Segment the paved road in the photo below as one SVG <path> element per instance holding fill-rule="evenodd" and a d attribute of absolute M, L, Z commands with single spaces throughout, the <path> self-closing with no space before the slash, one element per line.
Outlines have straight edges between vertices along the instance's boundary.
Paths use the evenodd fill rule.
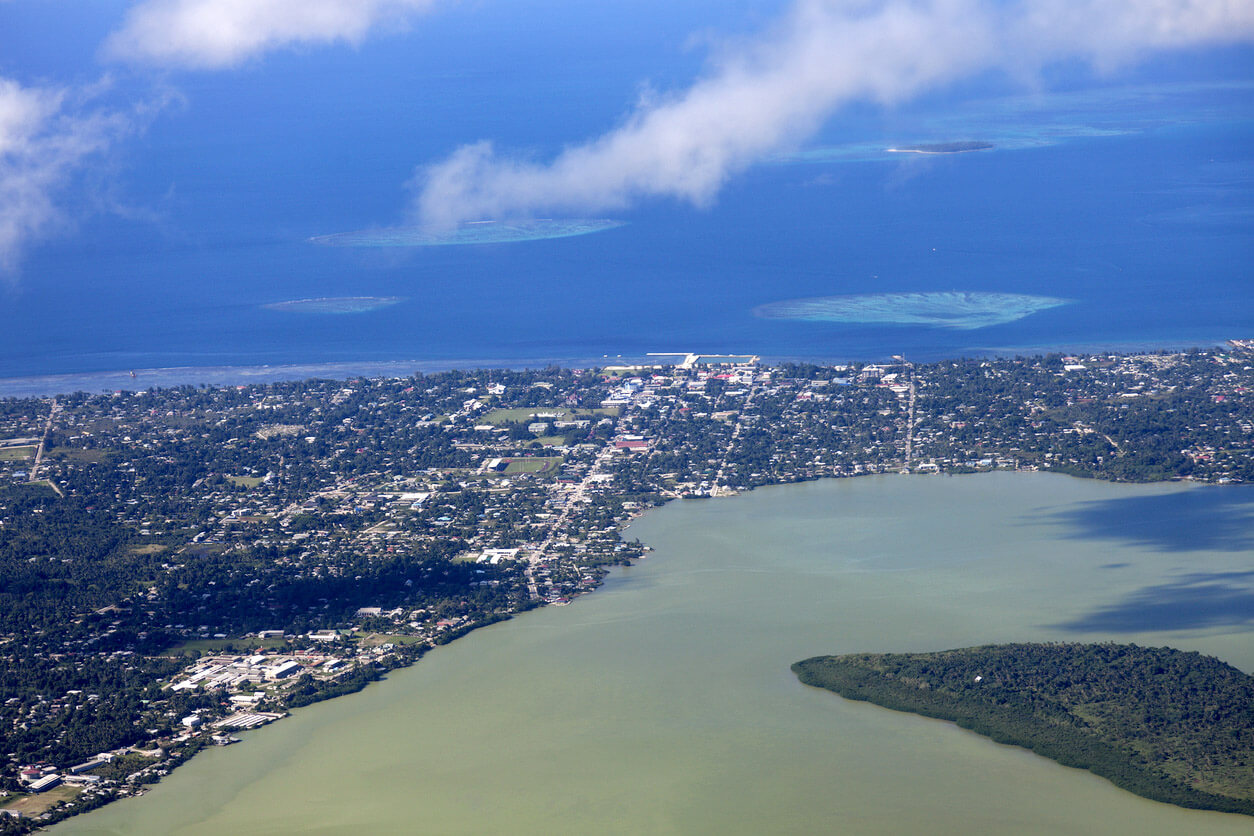
<path fill-rule="evenodd" d="M 41 465 L 49 436 L 52 428 L 55 415 L 59 408 L 58 401 L 54 398 L 51 401 L 51 407 L 42 438 L 39 443 L 36 454 L 35 459 L 30 471 L 28 481 L 32 483 L 38 481 L 38 472 Z M 59 495 L 61 492 L 58 487 L 53 484 L 53 488 Z"/>

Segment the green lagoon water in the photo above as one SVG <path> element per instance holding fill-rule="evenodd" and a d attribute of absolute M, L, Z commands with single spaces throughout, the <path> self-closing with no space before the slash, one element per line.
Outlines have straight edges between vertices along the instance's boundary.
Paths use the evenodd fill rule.
<path fill-rule="evenodd" d="M 1178 809 L 1122 792 L 1099 778 L 975 736 L 946 723 L 888 711 L 799 685 L 788 669 L 793 661 L 816 654 L 862 651 L 917 651 L 1021 640 L 1116 640 L 1200 650 L 1254 671 L 1251 613 L 1254 554 L 1249 519 L 1254 493 L 1245 490 L 1116 485 L 1041 474 L 991 474 L 971 477 L 873 477 L 770 488 L 727 499 L 673 503 L 638 520 L 627 533 L 657 546 L 649 560 L 613 575 L 604 588 L 566 608 L 549 608 L 476 632 L 359 694 L 310 707 L 234 746 L 201 755 L 146 795 L 67 822 L 60 834 L 623 833 L 1047 833 L 1156 834 L 1251 833 L 1251 818 Z"/>

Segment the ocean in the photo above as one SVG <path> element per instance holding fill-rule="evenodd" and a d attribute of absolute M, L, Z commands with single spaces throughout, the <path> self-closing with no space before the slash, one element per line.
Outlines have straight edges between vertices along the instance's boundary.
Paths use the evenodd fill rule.
<path fill-rule="evenodd" d="M 85 174 L 65 228 L 28 250 L 16 276 L 0 284 L 0 394 L 203 380 L 254 379 L 279 366 L 329 374 L 482 365 L 588 364 L 674 351 L 754 353 L 769 359 L 874 360 L 901 353 L 916 361 L 975 354 L 1179 348 L 1254 336 L 1254 53 L 1246 49 L 1169 56 L 1101 79 L 1073 68 L 1028 87 L 987 78 L 892 109 L 862 104 L 839 112 L 805 145 L 733 177 L 709 207 L 657 199 L 599 216 L 625 224 L 577 237 L 449 247 L 334 247 L 309 238 L 403 224 L 415 170 L 481 138 L 522 157 L 541 159 L 619 125 L 646 85 L 662 93 L 681 89 L 700 73 L 706 51 L 690 37 L 718 18 L 721 32 L 755 32 L 782 4 L 761 2 L 608 12 L 536 2 L 481 15 L 458 5 L 421 18 L 408 33 L 377 35 L 367 46 L 285 52 L 225 73 L 172 75 L 158 89 L 149 78 L 118 72 L 102 101 L 167 98 L 145 133 L 120 146 L 104 171 Z M 1058 304 L 980 327 L 956 327 L 947 305 L 995 304 L 1006 295 L 1059 300 Z M 767 318 L 754 312 L 774 303 L 834 296 L 865 296 L 844 319 Z M 9 36 L 7 62 L 36 72 L 68 59 Z M 989 149 L 945 154 L 890 153 L 888 147 L 955 141 L 987 142 Z M 97 9 L 77 38 L 101 36 L 115 20 Z M 285 305 L 281 303 L 342 298 L 389 300 L 386 305 Z M 892 320 L 901 298 L 937 315 Z"/>

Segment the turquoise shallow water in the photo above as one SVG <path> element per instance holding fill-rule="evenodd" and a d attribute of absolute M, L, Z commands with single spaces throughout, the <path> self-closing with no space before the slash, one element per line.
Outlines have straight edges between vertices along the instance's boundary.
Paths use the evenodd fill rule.
<path fill-rule="evenodd" d="M 757 316 L 770 319 L 789 319 L 822 322 L 859 323 L 889 323 L 903 325 L 924 325 L 933 327 L 972 330 L 1016 321 L 1039 311 L 1066 304 L 1069 300 L 1020 294 L 947 292 L 903 294 L 875 294 L 787 300 L 760 306 L 753 311 Z"/>
<path fill-rule="evenodd" d="M 729 499 L 674 503 L 637 521 L 627 533 L 657 546 L 649 558 L 567 608 L 549 608 L 473 633 L 357 695 L 310 707 L 232 747 L 203 754 L 147 795 L 69 822 L 55 832 L 90 834 L 501 833 L 920 833 L 1217 834 L 1250 832 L 1250 818 L 1182 810 L 1132 796 L 1095 777 L 983 739 L 950 725 L 851 702 L 797 684 L 787 666 L 818 653 L 924 650 L 1019 640 L 1117 640 L 1201 650 L 1254 671 L 1254 546 L 1242 521 L 1254 502 L 1251 491 L 1109 484 L 1041 474 L 991 474 L 973 477 L 873 477 L 766 489 Z M 1235 606 L 1217 619 L 1179 590 L 1199 582 L 1220 586 Z"/>
<path fill-rule="evenodd" d="M 607 231 L 623 225 L 623 222 L 606 219 L 540 219 L 512 221 L 478 221 L 466 223 L 448 230 L 417 227 L 400 227 L 327 234 L 312 237 L 309 242 L 328 246 L 381 247 L 456 246 L 502 244 L 573 237 Z"/>

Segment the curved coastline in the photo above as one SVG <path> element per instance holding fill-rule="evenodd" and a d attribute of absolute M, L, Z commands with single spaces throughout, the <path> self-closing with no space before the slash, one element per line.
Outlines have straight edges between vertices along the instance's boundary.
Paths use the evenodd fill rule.
<path fill-rule="evenodd" d="M 759 414 L 766 413 L 778 408 L 780 404 L 804 404 L 817 397 L 819 401 L 833 399 L 831 408 L 835 409 L 847 394 L 860 403 L 869 403 L 873 397 L 878 404 L 880 398 L 884 405 L 894 403 L 899 412 L 904 408 L 905 400 L 901 400 L 913 386 L 917 376 L 920 385 L 926 388 L 938 386 L 939 378 L 930 384 L 928 375 L 924 367 L 908 366 L 911 383 L 909 387 L 897 381 L 894 388 L 902 390 L 897 392 L 890 386 L 899 375 L 884 376 L 883 386 L 877 382 L 878 376 L 885 371 L 878 367 L 867 367 L 865 375 L 859 376 L 856 369 L 849 377 L 861 377 L 860 383 L 854 389 L 844 389 L 854 382 L 848 379 L 828 380 L 823 369 L 812 367 L 784 367 L 767 371 L 753 368 L 754 363 L 748 363 L 746 368 L 733 368 L 725 373 L 729 379 L 734 376 L 743 378 L 738 383 L 747 382 L 752 384 L 748 392 L 748 397 L 742 405 L 742 411 L 752 402 Z M 778 471 L 771 470 L 768 475 L 769 481 L 756 481 L 752 478 L 744 479 L 742 488 L 742 477 L 746 475 L 754 477 L 763 475 L 759 473 L 748 474 L 747 471 L 737 475 L 737 467 L 727 467 L 727 463 L 735 461 L 736 457 L 733 453 L 734 443 L 730 443 L 724 456 L 724 467 L 719 469 L 719 477 L 714 479 L 715 488 L 707 491 L 704 484 L 700 485 L 695 481 L 678 486 L 670 482 L 665 483 L 652 481 L 653 478 L 641 473 L 639 484 L 632 482 L 619 485 L 615 488 L 608 488 L 606 492 L 610 501 L 610 507 L 618 510 L 618 500 L 630 499 L 631 503 L 623 502 L 621 508 L 624 513 L 620 515 L 615 509 L 612 515 L 616 523 L 619 523 L 619 532 L 639 517 L 649 505 L 666 497 L 685 496 L 724 495 L 752 489 L 755 485 L 772 486 L 795 482 L 811 483 L 819 481 L 818 470 L 807 465 L 811 460 L 808 455 L 794 466 Z M 576 487 L 572 490 L 558 487 L 553 497 L 564 497 L 564 508 L 579 507 L 570 503 L 581 496 L 580 489 L 584 489 L 593 484 L 608 484 L 604 477 L 608 475 L 607 467 L 613 469 L 612 460 L 623 462 L 630 461 L 632 454 L 628 451 L 639 449 L 628 444 L 620 445 L 611 442 L 616 440 L 603 436 L 602 440 L 607 443 L 602 452 L 610 455 L 596 455 L 592 461 L 584 460 L 588 467 L 585 471 L 580 469 Z M 394 381 L 377 380 L 372 382 L 359 380 L 356 389 L 342 390 L 332 384 L 321 387 L 301 388 L 307 394 L 305 399 L 309 404 L 309 408 L 314 408 L 318 402 L 315 394 L 319 391 L 350 399 L 345 409 L 352 409 L 354 405 L 373 404 L 371 392 L 377 392 L 381 394 L 380 400 L 386 401 L 390 397 L 401 395 L 405 384 Z M 910 458 L 910 448 L 908 440 L 905 446 L 905 462 L 880 459 L 868 460 L 865 470 L 860 464 L 856 470 L 851 465 L 829 464 L 824 474 L 838 474 L 853 475 L 859 473 L 888 473 L 897 469 L 911 470 L 915 463 L 924 463 Z M 548 602 L 562 604 L 570 602 L 568 598 L 559 598 L 560 594 L 575 596 L 593 590 L 599 577 L 593 577 L 597 572 L 587 572 L 585 568 L 579 567 L 581 585 L 570 583 L 563 583 L 562 588 L 554 591 L 554 585 L 548 581 L 540 582 L 549 586 L 550 592 L 544 596 L 537 595 L 533 585 L 531 599 L 533 604 L 542 598 Z M 543 387 L 550 388 L 557 386 L 557 392 L 563 392 L 565 387 L 572 387 L 564 391 L 581 390 L 582 383 L 575 380 L 583 375 L 574 375 L 554 369 L 547 369 L 539 373 L 540 377 L 531 377 L 521 381 L 508 377 L 521 387 L 520 392 L 530 392 L 534 387 L 526 387 L 527 380 L 540 380 Z M 457 432 L 491 432 L 491 421 L 513 420 L 532 417 L 528 415 L 515 415 L 511 409 L 503 409 L 503 414 L 491 419 L 486 412 L 481 418 L 470 419 L 468 415 L 465 427 Z M 872 571 L 905 572 L 913 571 L 920 566 L 926 566 L 933 558 L 929 555 L 939 543 L 931 541 L 926 550 L 929 554 L 915 553 L 900 567 L 878 566 Z M 605 376 L 597 375 L 591 379 L 596 387 L 607 383 L 610 387 L 621 386 L 625 390 L 631 390 L 633 386 L 640 387 L 643 383 L 632 380 L 623 380 L 624 369 L 606 370 Z M 718 381 L 719 377 L 709 372 L 687 366 L 673 367 L 669 374 L 679 381 L 701 376 L 703 381 L 709 378 L 708 382 Z M 1187 368 L 1202 368 L 1208 373 L 1214 364 L 1205 356 L 1187 355 L 1168 361 L 1169 365 L 1178 363 Z M 1029 367 L 1048 374 L 1050 378 L 1060 376 L 1052 373 L 1053 368 L 1062 368 L 1060 358 L 1040 358 Z M 672 393 L 676 399 L 676 404 L 695 399 L 701 401 L 706 396 L 693 394 L 694 390 L 686 385 L 675 388 L 667 386 L 667 391 Z M 1021 382 L 1034 379 L 1026 372 L 1023 357 L 1015 361 L 1004 365 L 1002 371 L 1022 375 L 1017 379 Z M 1127 368 L 1121 368 L 1123 374 L 1130 374 L 1132 369 L 1138 368 L 1137 364 L 1150 363 L 1158 366 L 1165 358 L 1126 358 Z M 473 622 L 467 622 L 462 629 L 445 634 L 444 639 L 453 638 L 462 633 L 490 623 L 496 619 L 485 620 L 476 618 Z M 646 408 L 645 400 L 651 398 L 653 393 L 638 391 L 639 401 L 628 398 L 626 402 L 629 413 L 634 408 Z M 989 459 L 987 467 L 1001 467 L 1017 471 L 1021 469 L 1018 461 Z M 465 378 L 460 375 L 451 375 L 452 380 L 444 383 L 445 386 L 454 386 L 454 391 L 474 393 L 475 389 L 455 388 L 465 386 Z M 963 468 L 974 469 L 984 466 L 980 462 L 963 463 L 960 459 L 955 466 L 957 469 L 950 472 L 963 472 Z M 727 430 L 718 428 L 719 424 L 710 424 L 705 431 L 712 433 L 707 440 L 714 440 Z M 279 428 L 281 438 L 286 435 L 299 436 L 303 427 L 284 427 Z M 959 369 L 959 363 L 941 363 L 934 366 L 938 374 L 942 370 Z M 747 396 L 745 389 L 734 392 L 724 388 L 720 392 L 725 391 L 728 397 L 739 398 Z M 741 419 L 738 412 L 724 413 L 724 419 L 735 416 L 732 421 L 739 430 Z M 631 435 L 623 435 L 619 440 L 626 442 L 641 442 L 644 438 L 638 438 Z M 965 363 L 964 368 L 969 366 L 977 369 L 994 368 L 989 364 Z M 1135 478 L 1135 472 L 1125 470 L 1117 472 L 1112 478 L 1126 478 L 1129 473 Z M 1054 626 L 1050 629 L 1093 629 L 1072 627 L 1063 624 Z M 824 445 L 813 449 L 832 449 L 832 439 L 828 438 Z M 1066 367 L 1075 371 L 1088 371 L 1082 364 Z M 972 561 L 978 558 L 969 555 L 963 550 L 962 561 Z M 159 408 L 140 413 L 148 415 L 163 414 Z M 914 400 L 912 394 L 910 398 L 909 415 L 914 416 Z M 912 491 L 915 485 L 922 485 L 927 483 L 921 480 L 914 480 L 909 483 Z M 545 546 L 541 547 L 539 561 L 552 538 L 545 540 Z M 812 415 L 812 411 L 804 408 L 795 415 Z M 849 483 L 862 480 L 838 479 L 832 481 L 839 483 Z M 510 604 L 511 608 L 519 603 L 526 604 L 525 596 Z M 1084 613 L 1076 613 L 1077 619 L 1073 624 L 1091 623 L 1077 617 Z M 1022 469 L 1035 470 L 1036 466 L 1030 463 L 1025 463 Z M 736 439 L 736 434 L 720 436 L 732 442 Z M 1159 471 L 1149 471 L 1150 478 L 1168 478 L 1161 475 L 1153 476 Z M 891 414 L 892 410 L 891 406 L 888 411 L 874 411 L 875 415 Z M 723 503 L 693 503 L 697 505 L 723 506 Z M 416 386 L 403 390 L 403 395 L 415 392 Z M 416 660 L 415 658 L 402 659 L 400 664 L 404 665 Z M 607 552 L 611 559 L 618 560 L 616 548 L 614 553 Z M 849 367 L 843 367 L 839 370 L 833 369 L 828 371 L 833 374 L 839 371 L 847 371 Z M 880 450 L 882 454 L 895 448 L 890 445 Z M 364 485 L 361 490 L 367 491 L 379 489 Z M 149 397 L 155 399 L 159 397 L 159 393 L 149 393 Z M 466 403 L 459 394 L 458 401 L 465 408 Z M 495 466 L 487 463 L 489 460 L 484 458 L 485 467 L 492 468 Z M 171 398 L 183 397 L 179 393 L 171 393 Z M 1051 447 L 1050 449 L 1067 449 L 1064 445 Z M 508 612 L 521 612 L 526 610 L 520 607 Z M 623 556 L 630 556 L 639 552 L 624 552 Z M 1135 450 L 1121 448 L 1126 453 L 1135 453 Z M 1083 472 L 1082 468 L 1077 467 L 1071 472 Z M 879 418 L 871 417 L 872 421 L 883 423 Z M 978 556 L 980 549 L 976 546 L 973 553 Z M 647 413 L 641 412 L 636 420 L 644 417 Z M 726 481 L 721 478 L 725 472 L 729 475 Z M 109 404 L 116 403 L 111 399 L 103 399 Z M 965 403 L 979 403 L 979 400 L 969 400 Z M 274 392 L 275 397 L 282 397 L 281 392 Z M 614 449 L 620 452 L 618 457 L 613 455 Z M 809 444 L 817 444 L 815 440 L 802 443 Z M 486 420 L 488 424 L 481 426 L 475 422 L 481 423 Z M 269 441 L 272 436 L 259 436 Z M 117 410 L 116 406 L 105 407 L 111 410 Z M 981 375 L 996 373 L 980 371 Z M 563 511 L 562 519 L 566 519 L 567 512 Z M 207 399 L 208 392 L 199 396 Z M 784 444 L 781 450 L 787 449 L 789 444 Z M 724 383 L 723 387 L 730 387 L 731 383 Z M 616 541 L 623 542 L 623 538 L 619 536 Z M 572 593 L 566 591 L 571 588 L 576 590 Z M 745 375 L 750 379 L 747 381 L 742 380 Z M 498 615 L 506 610 L 496 610 Z M 667 376 L 665 379 L 668 383 L 672 380 Z M 609 423 L 613 434 L 613 422 Z M 236 397 L 234 393 L 229 393 L 231 398 Z M 753 401 L 755 389 L 757 400 Z M 1100 475 L 1100 473 L 1090 473 L 1087 475 Z M 415 395 L 416 399 L 421 399 L 421 395 Z M 819 462 L 820 458 L 814 458 L 814 462 Z M 1118 473 L 1124 473 L 1125 477 L 1120 477 Z M 1169 490 L 1180 490 L 1173 486 Z M 479 380 L 486 379 L 481 374 Z M 1110 430 L 1118 435 L 1118 430 Z M 107 436 L 102 442 L 107 444 Z M 1046 463 L 1044 467 L 1049 467 L 1051 463 Z M 1051 540 L 1051 548 L 1056 545 Z M 1160 629 L 1155 627 L 1141 629 Z M 902 367 L 907 368 L 903 360 Z M 427 392 L 436 391 L 428 388 Z M 557 384 L 546 381 L 557 381 Z M 457 429 L 451 426 L 446 429 Z M 802 439 L 809 437 L 803 434 Z M 1113 364 L 1114 358 L 1109 358 Z M 1073 384 L 1079 379 L 1073 379 Z M 1109 441 L 1114 446 L 1115 441 Z M 722 513 L 721 507 L 717 513 Z M 586 563 L 589 558 L 583 558 Z M 729 502 L 728 507 L 734 504 Z M 605 531 L 612 530 L 606 527 Z M 1009 476 L 1001 478 L 1014 478 Z M 799 393 L 798 397 L 792 397 Z M 259 478 L 258 482 L 264 481 Z"/>
<path fill-rule="evenodd" d="M 565 670 L 599 659 L 618 673 L 607 671 L 600 674 L 611 688 L 604 693 L 592 687 L 594 700 L 609 700 L 608 715 L 603 722 L 587 717 L 577 726 L 592 737 L 591 747 L 612 750 L 599 735 L 603 734 L 613 741 L 624 733 L 612 719 L 623 714 L 627 705 L 639 702 L 638 689 L 649 684 L 632 679 L 639 661 L 654 669 L 657 661 L 625 659 L 618 655 L 624 648 L 613 642 L 615 636 L 638 650 L 632 657 L 647 657 L 657 638 L 651 634 L 639 638 L 622 629 L 624 618 L 630 623 L 663 618 L 662 628 L 671 629 L 675 626 L 666 616 L 674 617 L 675 595 L 710 576 L 701 574 L 719 570 L 704 563 L 699 567 L 656 577 L 635 574 L 640 570 L 652 571 L 650 565 L 632 569 L 614 567 L 604 587 L 605 598 L 597 597 L 599 609 L 541 610 L 486 631 L 477 631 L 438 654 L 426 656 L 423 664 L 394 674 L 387 681 L 352 697 L 346 697 L 342 709 L 336 700 L 297 712 L 306 722 L 289 721 L 249 735 L 254 747 L 209 752 L 207 758 L 197 758 L 190 771 L 182 769 L 158 787 L 148 801 L 155 802 L 170 815 L 189 815 L 201 826 L 188 832 L 212 832 L 205 828 L 221 828 L 232 822 L 239 825 L 239 815 L 231 812 L 233 805 L 251 811 L 260 803 L 282 803 L 283 793 L 296 792 L 299 783 L 269 775 L 290 773 L 293 757 L 312 758 L 342 745 L 349 745 L 362 734 L 359 719 L 385 712 L 406 717 L 424 727 L 430 725 L 420 719 L 425 710 L 415 714 L 411 705 L 442 706 L 443 696 L 462 695 L 458 702 L 467 704 L 445 720 L 453 729 L 446 755 L 434 760 L 425 757 L 414 767 L 431 776 L 428 782 L 444 787 L 444 781 L 426 768 L 455 775 L 474 768 L 484 785 L 477 792 L 490 792 L 499 785 L 509 785 L 525 796 L 531 784 L 510 768 L 500 777 L 482 770 L 518 760 L 530 746 L 532 757 L 540 757 L 525 771 L 547 777 L 553 767 L 541 740 L 562 747 L 563 759 L 583 756 L 562 742 L 573 720 L 574 706 L 563 702 L 550 708 L 560 713 L 542 724 L 537 737 L 528 733 L 524 722 L 519 750 L 503 741 L 504 750 L 490 758 L 490 765 L 463 758 L 475 745 L 458 736 L 477 726 L 493 730 L 502 720 L 486 720 L 483 712 L 491 705 L 489 682 L 506 683 L 518 689 L 511 672 L 498 666 L 521 653 L 537 651 L 537 642 L 552 635 L 568 642 L 601 624 L 606 628 L 594 633 L 587 647 L 580 644 L 577 657 L 557 665 L 561 670 L 544 669 L 544 673 L 514 692 L 514 700 L 535 711 L 543 705 L 534 701 L 552 699 L 568 685 Z M 1167 834 L 1186 826 L 1194 832 L 1237 833 L 1244 825 L 1227 821 L 1238 817 L 1174 808 L 1165 813 L 1157 805 L 1141 806 L 1150 803 L 1111 787 L 1108 793 L 1098 787 L 1091 788 L 1087 779 L 1073 770 L 1054 771 L 1033 760 L 1025 761 L 1005 752 L 1006 747 L 989 747 L 986 741 L 970 736 L 955 737 L 942 731 L 928 734 L 921 751 L 911 751 L 911 760 L 943 764 L 943 772 L 969 791 L 976 792 L 975 782 L 981 783 L 980 792 L 988 790 L 977 774 L 964 774 L 978 766 L 1009 773 L 1019 780 L 1043 781 L 1043 786 L 1034 785 L 1033 797 L 1063 788 L 1081 788 L 1086 800 L 1073 812 L 1052 811 L 1047 821 L 1080 822 L 1090 803 L 1089 796 L 1117 804 L 1121 816 L 1132 810 L 1143 833 Z M 732 506 L 751 500 L 748 494 L 718 503 L 671 503 L 636 516 L 631 523 L 645 540 L 658 547 L 656 565 L 666 565 L 688 550 L 686 543 L 670 543 L 656 538 L 671 539 L 675 532 L 692 530 L 689 522 L 676 522 L 677 515 L 687 520 L 686 509 L 701 509 L 700 518 L 709 522 L 707 511 L 717 510 L 716 518 L 744 519 L 744 509 Z M 145 804 L 132 800 L 57 826 L 53 833 L 121 833 L 144 834 L 161 832 L 163 819 L 131 813 Z M 798 490 L 809 494 L 830 492 L 832 488 L 880 487 L 898 484 L 935 484 L 935 479 L 914 479 L 902 481 L 892 475 L 881 475 L 874 479 L 823 479 L 812 482 L 767 486 L 768 490 L 752 492 L 776 506 L 796 500 Z M 875 739 L 891 739 L 905 732 L 908 740 L 915 726 L 889 716 L 881 721 L 878 714 L 839 710 L 847 722 L 857 724 L 871 723 Z M 364 748 L 383 747 L 381 770 L 390 771 L 395 749 L 416 746 L 415 752 L 438 747 L 436 739 L 418 738 L 413 741 L 380 737 L 377 730 L 365 734 Z M 973 802 L 970 809 L 958 816 L 968 829 L 981 820 L 980 809 L 989 815 L 1008 815 L 1005 798 L 986 804 Z M 214 802 L 206 795 L 203 801 L 191 801 L 185 798 L 189 780 L 194 786 L 216 786 L 223 781 L 223 791 L 234 800 L 231 805 Z M 1087 489 L 1093 482 L 1043 474 L 1002 474 L 1001 479 L 1033 478 Z M 635 595 L 664 596 L 667 602 L 656 615 L 636 610 Z M 525 815 L 515 820 L 516 832 L 544 832 L 535 822 L 542 820 Z M 619 754 L 638 778 L 647 771 L 631 751 Z M 327 779 L 324 768 L 316 767 L 308 777 L 321 792 Z M 607 778 L 625 791 L 640 792 L 634 783 L 613 775 Z M 803 698 L 796 704 L 790 691 L 790 710 L 807 705 L 809 712 L 822 703 Z M 874 756 L 858 768 L 869 768 L 871 776 L 879 776 L 881 767 Z M 276 833 L 298 832 L 290 827 L 285 829 L 278 819 L 266 818 Z M 929 818 L 936 832 L 963 832 L 955 827 L 944 827 L 934 818 Z M 572 647 L 562 643 L 560 649 L 545 650 L 563 660 Z M 828 737 L 810 730 L 804 735 L 825 746 Z M 964 484 L 987 483 L 991 475 L 962 480 Z M 602 723 L 603 732 L 589 732 L 587 722 Z M 767 651 L 780 665 L 788 662 L 777 657 L 778 649 L 773 647 Z M 772 736 L 777 732 L 770 718 L 762 718 Z M 899 827 L 907 827 L 909 805 L 906 818 L 892 819 Z M 807 832 L 803 829 L 784 826 L 776 832 Z M 755 571 L 732 562 L 731 571 Z M 806 761 L 808 770 L 819 770 L 819 762 Z M 593 799 L 584 798 L 584 804 L 593 804 L 592 811 L 601 809 Z M 870 791 L 863 801 L 878 798 L 881 793 Z M 692 768 L 688 760 L 680 760 L 678 769 Z M 630 702 L 622 705 L 613 696 L 630 697 Z M 1159 827 L 1144 828 L 1149 820 L 1160 821 Z M 668 781 L 677 778 L 665 770 L 661 778 Z M 238 761 L 252 749 L 248 764 Z M 511 728 L 522 718 L 507 717 Z M 708 722 L 710 708 L 699 710 Z M 940 820 L 956 826 L 944 814 L 940 813 Z M 716 626 L 725 614 L 720 612 L 714 616 Z M 631 680 L 631 686 L 618 682 L 624 676 Z M 781 697 L 772 686 L 771 700 Z M 999 779 L 992 775 L 987 780 L 996 786 Z M 686 718 L 691 711 L 684 709 L 679 715 Z M 821 709 L 820 714 L 830 717 L 830 710 Z M 252 781 L 266 781 L 254 789 Z M 1042 812 L 1051 805 L 1043 800 Z M 706 667 L 697 666 L 699 677 Z M 924 798 L 932 799 L 931 792 L 924 792 Z M 882 492 L 876 490 L 877 503 Z M 659 582 L 670 578 L 661 588 Z M 1136 491 L 1145 487 L 1129 486 Z M 809 587 L 813 579 L 803 581 Z M 349 701 L 357 701 L 351 710 Z M 97 826 L 92 819 L 105 823 Z M 730 662 L 740 664 L 734 657 Z"/>
<path fill-rule="evenodd" d="M 1238 780 L 1254 741 L 1240 741 L 1254 695 L 1254 678 L 1212 657 L 1175 649 L 1106 644 L 1022 644 L 994 645 L 918 654 L 855 654 L 813 657 L 792 664 L 792 671 L 804 684 L 889 709 L 949 721 L 1001 744 L 1021 747 L 1069 767 L 1088 770 L 1139 796 L 1183 807 L 1254 816 L 1254 782 Z"/>

